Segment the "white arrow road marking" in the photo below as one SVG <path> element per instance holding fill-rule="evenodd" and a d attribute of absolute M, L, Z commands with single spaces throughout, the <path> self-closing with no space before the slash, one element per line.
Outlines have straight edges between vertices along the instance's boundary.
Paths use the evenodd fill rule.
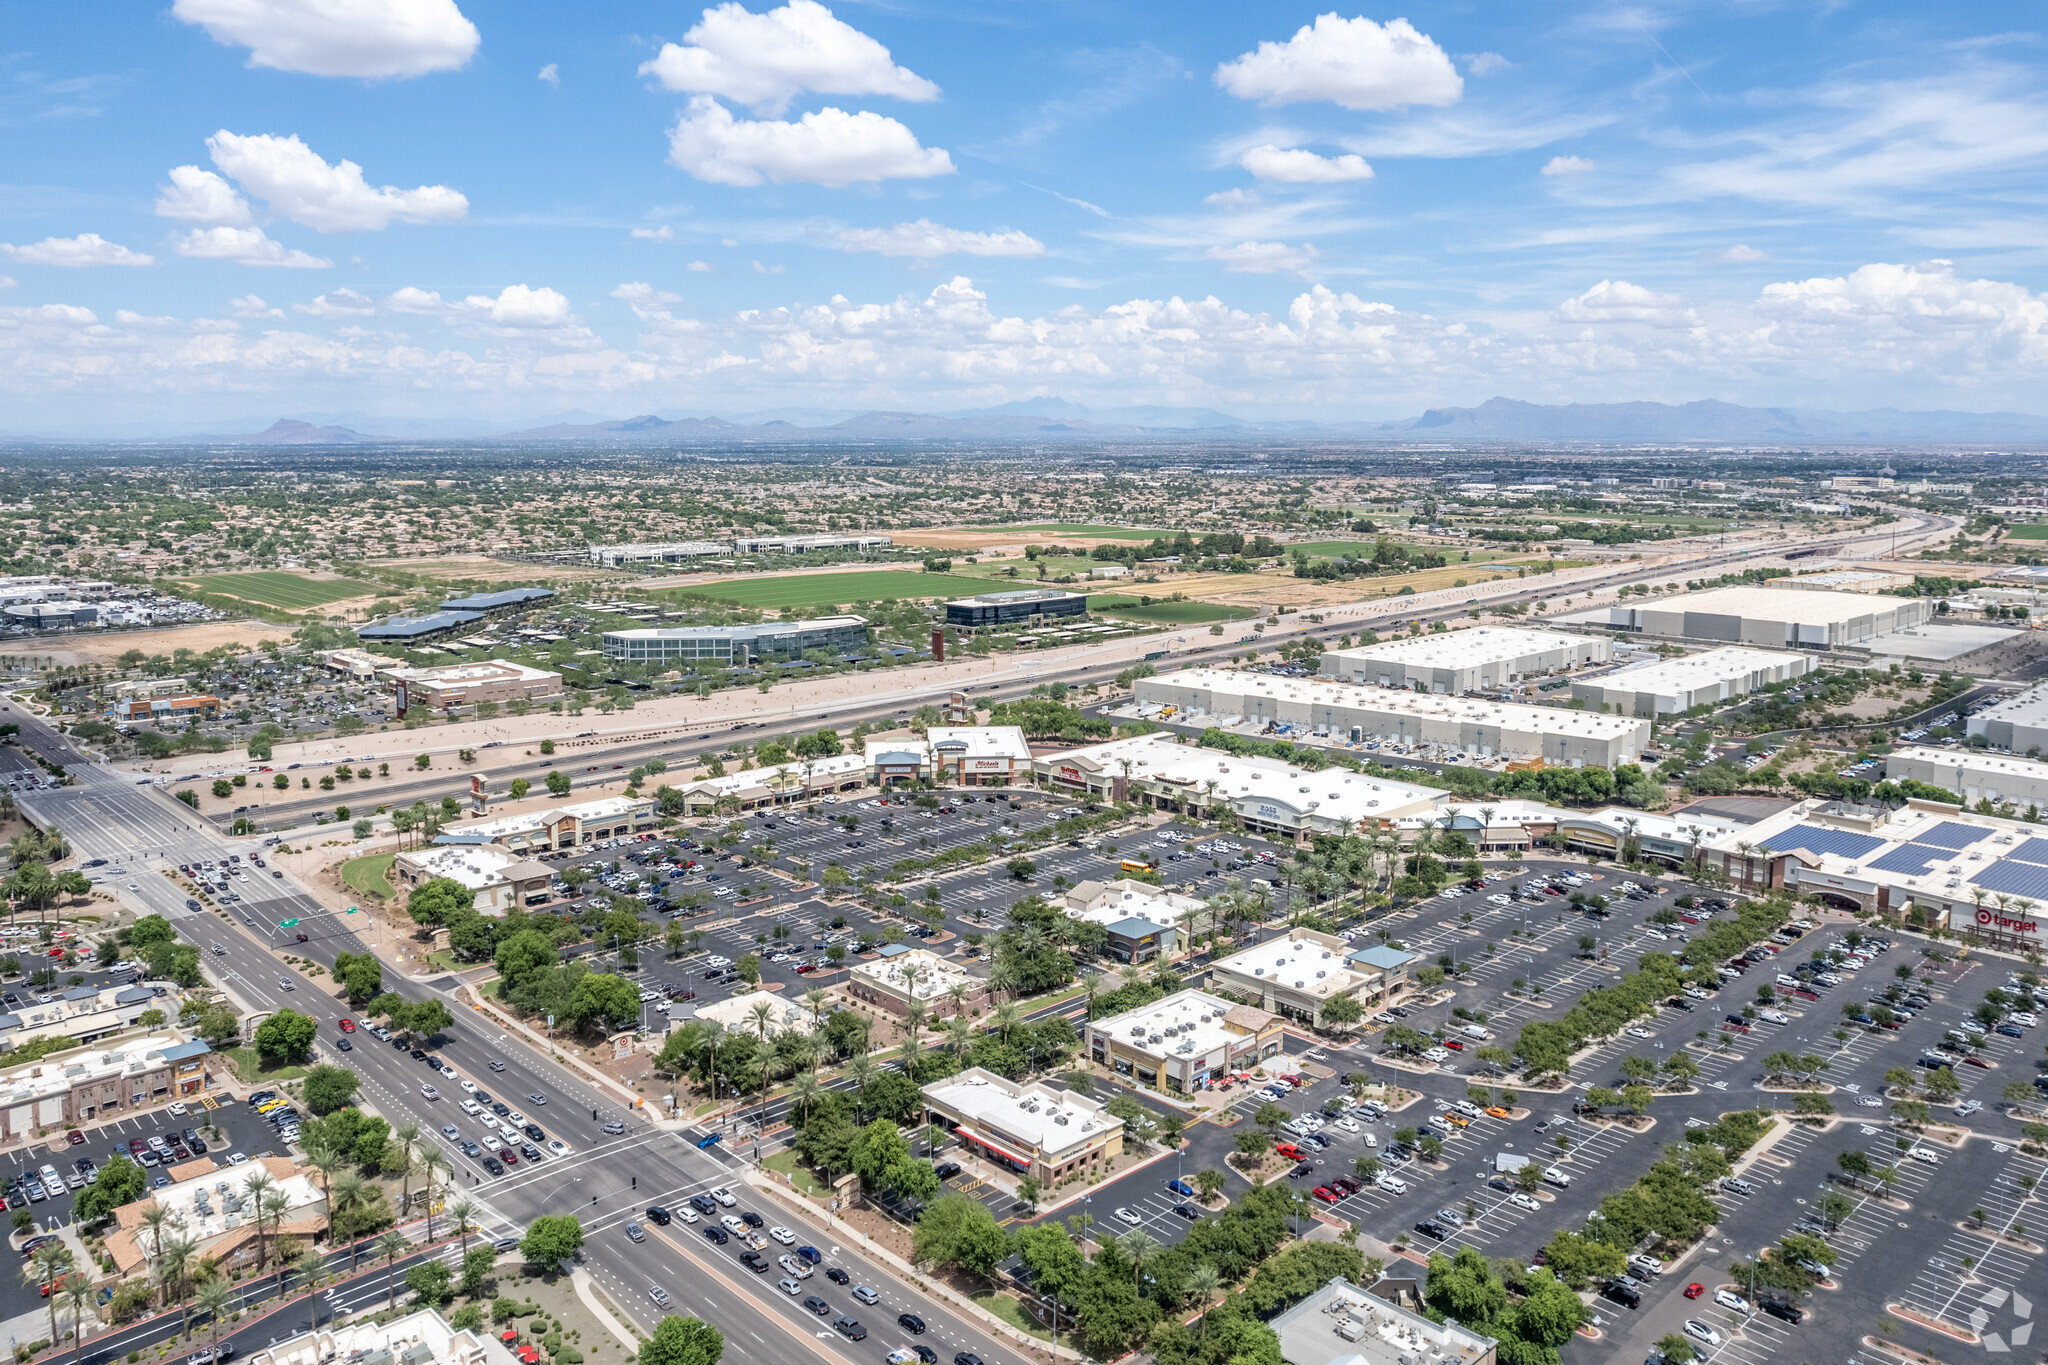
<path fill-rule="evenodd" d="M 2012 1308 L 2017 1317 L 2026 1319 L 2031 1317 L 2032 1303 L 2015 1290 L 2012 1296 Z"/>

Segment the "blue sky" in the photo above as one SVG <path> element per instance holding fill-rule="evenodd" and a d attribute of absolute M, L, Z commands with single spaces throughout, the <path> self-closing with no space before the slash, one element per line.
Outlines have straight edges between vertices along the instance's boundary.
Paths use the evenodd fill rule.
<path fill-rule="evenodd" d="M 559 412 L 956 409 L 1048 395 L 1090 404 L 1199 404 L 1269 418 L 1395 417 L 1502 394 L 1535 402 L 1653 400 L 2040 411 L 2047 350 L 2048 55 L 2035 6 L 1815 3 L 1414 5 L 1387 11 L 1268 5 L 769 3 L 560 5 L 497 0 L 163 0 L 106 7 L 0 4 L 0 430 L 86 430 L 118 423 L 203 423 L 294 411 L 509 421 Z"/>

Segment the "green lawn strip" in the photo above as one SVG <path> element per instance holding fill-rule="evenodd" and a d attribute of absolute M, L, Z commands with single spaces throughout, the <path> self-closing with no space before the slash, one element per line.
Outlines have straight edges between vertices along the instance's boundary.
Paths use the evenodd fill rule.
<path fill-rule="evenodd" d="M 1090 611 L 1156 624 L 1189 624 L 1242 619 L 1256 614 L 1253 608 L 1198 601 L 1157 601 L 1143 606 L 1137 599 L 1113 594 L 1090 598 Z"/>
<path fill-rule="evenodd" d="M 245 1045 L 226 1049 L 224 1054 L 232 1060 L 243 1084 L 273 1083 L 304 1077 L 309 1068 L 305 1066 L 290 1065 L 265 1067 L 253 1046 Z"/>
<path fill-rule="evenodd" d="M 304 608 L 350 598 L 372 595 L 378 591 L 377 585 L 353 580 L 314 580 L 283 572 L 262 571 L 256 572 L 209 575 L 179 581 L 189 583 L 198 591 L 237 597 L 263 605 L 287 609 Z"/>
<path fill-rule="evenodd" d="M 762 1163 L 767 1169 L 780 1172 L 791 1178 L 793 1188 L 799 1193 L 824 1197 L 831 1194 L 830 1188 L 816 1179 L 810 1170 L 800 1160 L 794 1150 L 785 1150 L 764 1159 Z"/>
<path fill-rule="evenodd" d="M 1052 1337 L 1049 1329 L 1031 1320 L 1025 1313 L 1021 1304 L 1015 1298 L 999 1293 L 988 1293 L 974 1296 L 974 1303 L 1013 1326 L 1041 1340 L 1051 1341 Z"/>
<path fill-rule="evenodd" d="M 665 589 L 647 595 L 667 601 L 706 599 L 746 606 L 808 609 L 894 599 L 901 601 L 973 595 L 990 590 L 987 580 L 948 574 L 927 574 L 914 569 L 807 574 L 766 574 L 752 577 L 717 580 L 685 589 Z"/>
<path fill-rule="evenodd" d="M 396 854 L 362 855 L 343 864 L 342 875 L 345 885 L 362 895 L 379 901 L 395 898 L 399 892 L 389 881 L 388 873 Z"/>
<path fill-rule="evenodd" d="M 2007 539 L 2028 540 L 2048 540 L 2048 523 L 2009 525 L 2006 534 Z"/>

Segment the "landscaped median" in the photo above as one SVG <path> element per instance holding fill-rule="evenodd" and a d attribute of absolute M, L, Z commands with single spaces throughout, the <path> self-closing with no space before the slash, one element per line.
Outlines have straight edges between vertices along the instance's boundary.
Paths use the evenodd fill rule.
<path fill-rule="evenodd" d="M 396 898 L 399 892 L 389 879 L 389 873 L 396 856 L 395 852 L 362 856 L 346 861 L 341 868 L 341 877 L 345 886 L 360 895 L 380 902 Z"/>

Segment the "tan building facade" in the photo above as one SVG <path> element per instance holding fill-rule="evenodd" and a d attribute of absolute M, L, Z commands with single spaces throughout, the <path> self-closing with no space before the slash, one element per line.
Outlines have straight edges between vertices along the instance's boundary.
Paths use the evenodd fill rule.
<path fill-rule="evenodd" d="M 1285 1029 L 1281 1016 L 1253 1007 L 1190 988 L 1126 1013 L 1087 1023 L 1085 1041 L 1091 1061 L 1142 1085 L 1190 1095 L 1233 1073 L 1249 1070 L 1281 1051 Z"/>
<path fill-rule="evenodd" d="M 1098 1101 L 1037 1082 L 1018 1084 L 977 1066 L 922 1087 L 927 1117 L 954 1132 L 976 1154 L 1049 1186 L 1074 1177 L 1093 1179 L 1124 1149 L 1124 1125 Z"/>

